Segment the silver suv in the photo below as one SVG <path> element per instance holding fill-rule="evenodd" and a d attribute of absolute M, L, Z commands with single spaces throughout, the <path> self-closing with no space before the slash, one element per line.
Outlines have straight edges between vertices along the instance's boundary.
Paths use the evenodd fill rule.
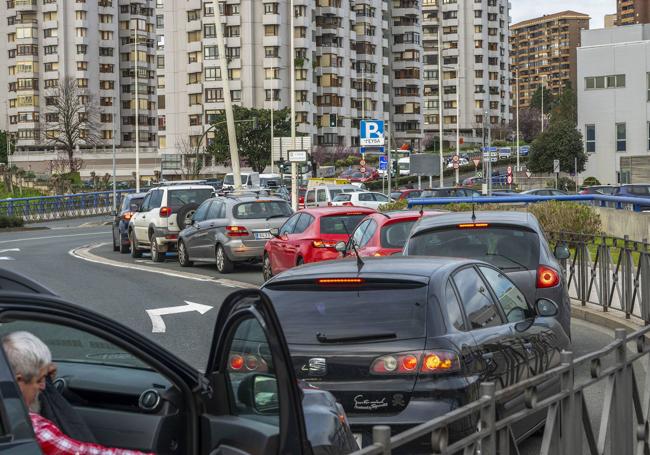
<path fill-rule="evenodd" d="M 201 203 L 210 198 L 214 192 L 214 187 L 207 185 L 170 185 L 152 189 L 147 194 L 138 212 L 133 215 L 129 223 L 128 232 L 131 248 L 131 255 L 135 258 L 140 257 L 143 251 L 150 250 L 153 262 L 163 262 L 167 251 L 175 249 L 179 232 L 189 224 L 194 213 Z"/>
<path fill-rule="evenodd" d="M 270 229 L 281 227 L 288 218 L 293 213 L 288 202 L 282 198 L 246 193 L 242 194 L 231 194 L 206 200 L 194 213 L 190 225 L 180 233 L 178 241 L 178 256 L 180 265 L 184 267 L 191 266 L 193 262 L 215 262 L 219 273 L 232 273 L 236 262 L 259 262 L 262 258 L 265 244 L 271 237 Z"/>

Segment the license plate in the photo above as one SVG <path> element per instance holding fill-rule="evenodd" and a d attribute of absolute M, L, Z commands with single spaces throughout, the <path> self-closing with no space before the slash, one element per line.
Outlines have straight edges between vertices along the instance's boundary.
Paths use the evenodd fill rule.
<path fill-rule="evenodd" d="M 353 436 L 357 444 L 360 449 L 362 448 L 362 434 L 357 433 L 353 433 Z"/>
<path fill-rule="evenodd" d="M 271 239 L 272 235 L 268 232 L 257 232 L 255 233 L 254 234 L 254 238 L 258 240 L 267 239 Z"/>

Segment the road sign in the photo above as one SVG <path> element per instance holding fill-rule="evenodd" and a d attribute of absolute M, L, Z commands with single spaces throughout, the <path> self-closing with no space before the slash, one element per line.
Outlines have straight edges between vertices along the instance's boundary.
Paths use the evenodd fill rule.
<path fill-rule="evenodd" d="M 476 168 L 477 166 L 478 168 L 478 164 L 479 165 L 481 161 L 480 158 L 473 158 L 473 162 Z"/>
<path fill-rule="evenodd" d="M 498 158 L 494 156 L 490 158 L 490 161 L 493 162 L 497 162 L 498 160 Z"/>
<path fill-rule="evenodd" d="M 457 162 L 459 161 L 459 156 L 457 155 L 453 155 L 452 160 L 452 161 Z"/>
<path fill-rule="evenodd" d="M 529 179 L 532 175 L 532 172 L 528 171 L 526 171 L 526 174 Z"/>
<path fill-rule="evenodd" d="M 510 174 L 511 175 L 507 175 L 506 181 L 508 185 L 511 185 L 513 181 L 513 176 Z"/>
<path fill-rule="evenodd" d="M 483 172 L 481 171 L 477 171 L 475 175 L 476 178 L 482 178 L 483 176 Z"/>
<path fill-rule="evenodd" d="M 495 152 L 497 151 L 497 147 L 482 147 L 482 149 L 481 150 L 485 152 Z"/>
<path fill-rule="evenodd" d="M 359 171 L 362 173 L 365 173 L 366 172 L 366 168 L 364 167 L 360 167 Z"/>
<path fill-rule="evenodd" d="M 490 153 L 488 152 L 483 152 L 483 157 L 484 159 L 488 159 L 490 157 Z"/>
<path fill-rule="evenodd" d="M 379 159 L 379 169 L 382 170 L 387 170 L 388 166 L 388 160 L 386 156 L 380 156 Z"/>
<path fill-rule="evenodd" d="M 378 120 L 362 120 L 360 123 L 360 146 L 384 146 L 384 121 Z"/>
<path fill-rule="evenodd" d="M 360 166 L 364 167 L 366 165 L 366 161 L 363 159 L 361 160 L 360 161 Z"/>
<path fill-rule="evenodd" d="M 308 155 L 306 150 L 288 150 L 288 161 L 290 162 L 303 163 L 308 161 Z"/>
<path fill-rule="evenodd" d="M 553 161 L 553 168 L 554 168 L 553 172 L 555 173 L 559 173 L 560 171 L 560 161 L 556 159 L 556 160 Z"/>
<path fill-rule="evenodd" d="M 509 166 L 507 168 L 507 175 L 512 175 L 512 168 L 513 167 Z"/>
<path fill-rule="evenodd" d="M 274 163 L 278 161 L 282 158 L 287 161 L 288 157 L 288 150 L 304 150 L 311 151 L 312 145 L 311 136 L 305 136 L 303 137 L 296 137 L 294 142 L 291 137 L 275 137 L 272 146 L 272 160 Z"/>

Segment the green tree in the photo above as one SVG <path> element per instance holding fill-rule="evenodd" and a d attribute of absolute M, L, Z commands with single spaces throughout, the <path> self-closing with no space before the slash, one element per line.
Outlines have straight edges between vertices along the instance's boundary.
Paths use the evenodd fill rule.
<path fill-rule="evenodd" d="M 233 108 L 240 159 L 245 159 L 251 168 L 257 172 L 263 172 L 266 166 L 271 165 L 271 111 L 266 109 L 255 109 L 233 106 Z M 214 127 L 214 138 L 205 151 L 214 156 L 215 163 L 230 165 L 230 157 L 226 118 L 225 113 L 216 116 L 213 123 Z M 285 137 L 290 135 L 290 113 L 288 109 L 274 111 L 274 137 Z"/>
<path fill-rule="evenodd" d="M 549 87 L 545 86 L 543 90 L 544 108 L 544 113 L 548 114 L 554 107 L 556 103 L 556 100 L 552 93 Z M 541 110 L 542 106 L 542 86 L 538 86 L 532 97 L 531 102 L 531 107 Z"/>
<path fill-rule="evenodd" d="M 7 144 L 7 132 L 5 131 L 0 131 L 0 163 L 8 163 Z"/>
<path fill-rule="evenodd" d="M 551 123 L 561 121 L 567 121 L 574 125 L 577 125 L 577 98 L 576 93 L 572 88 L 570 84 L 567 84 L 560 95 L 557 99 L 551 113 L 550 119 Z"/>
<path fill-rule="evenodd" d="M 582 135 L 570 121 L 557 121 L 552 123 L 548 129 L 543 132 L 533 141 L 530 151 L 530 157 L 527 166 L 533 172 L 553 172 L 553 162 L 556 158 L 560 160 L 560 168 L 565 171 L 574 170 L 576 157 L 579 172 L 584 170 L 587 157 L 584 151 L 583 144 Z"/>

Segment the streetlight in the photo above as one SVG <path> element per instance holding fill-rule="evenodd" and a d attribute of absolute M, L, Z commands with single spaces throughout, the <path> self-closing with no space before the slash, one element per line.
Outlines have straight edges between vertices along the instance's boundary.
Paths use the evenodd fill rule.
<path fill-rule="evenodd" d="M 442 85 L 443 69 L 451 69 L 456 71 L 456 152 L 457 160 L 459 160 L 460 136 L 460 62 L 457 66 L 445 65 L 441 65 L 441 54 L 439 57 L 439 100 L 440 140 L 440 187 L 444 187 L 444 160 L 442 147 L 443 143 L 442 139 L 443 135 L 443 121 L 442 123 L 443 113 Z M 455 173 L 455 182 L 457 186 L 459 183 L 459 168 L 456 168 Z"/>
<path fill-rule="evenodd" d="M 294 40 L 295 29 L 294 25 L 295 19 L 294 0 L 290 0 L 290 84 L 290 95 L 291 133 L 291 138 L 292 148 L 295 148 L 296 130 L 295 107 L 295 38 Z M 293 162 L 291 164 L 291 197 L 292 209 L 297 212 L 298 209 L 297 166 L 297 163 Z"/>
<path fill-rule="evenodd" d="M 541 132 L 545 131 L 544 130 L 544 79 L 545 75 L 540 75 L 541 85 Z"/>

